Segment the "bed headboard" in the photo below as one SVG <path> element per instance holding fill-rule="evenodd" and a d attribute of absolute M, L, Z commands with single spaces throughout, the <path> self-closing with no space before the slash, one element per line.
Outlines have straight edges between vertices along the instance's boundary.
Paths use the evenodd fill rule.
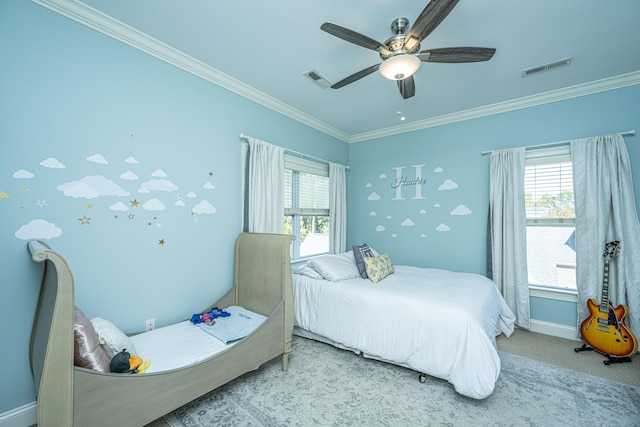
<path fill-rule="evenodd" d="M 74 296 L 74 285 L 71 271 L 66 261 L 43 242 L 34 240 L 27 243 L 34 262 L 44 262 L 43 285 L 39 296 L 31 338 L 30 359 L 36 391 L 39 399 L 49 403 L 39 407 L 40 416 L 49 417 L 48 412 L 51 411 L 51 419 L 72 420 L 73 382 L 71 371 L 74 361 L 74 334 L 73 330 Z"/>
<path fill-rule="evenodd" d="M 236 304 L 250 310 L 264 315 L 268 315 L 273 312 L 277 305 L 284 302 L 285 323 L 284 328 L 288 341 L 285 345 L 285 352 L 289 353 L 291 344 L 291 336 L 293 328 L 293 309 L 292 280 L 290 262 L 290 246 L 294 236 L 281 234 L 251 233 L 241 233 L 236 240 L 235 257 L 234 286 L 236 292 Z M 250 282 L 251 286 L 243 285 Z"/>

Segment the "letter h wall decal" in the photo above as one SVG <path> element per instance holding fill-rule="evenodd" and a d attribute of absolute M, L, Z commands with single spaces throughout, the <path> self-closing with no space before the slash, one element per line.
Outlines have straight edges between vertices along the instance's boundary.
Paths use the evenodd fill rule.
<path fill-rule="evenodd" d="M 411 185 L 415 186 L 415 196 L 411 199 L 426 199 L 422 195 L 422 184 L 427 182 L 422 179 L 422 169 L 425 164 L 418 165 L 411 165 L 415 170 L 415 179 L 410 181 L 407 177 L 403 175 L 404 166 L 392 168 L 396 171 L 396 180 L 390 186 L 396 190 L 395 197 L 391 200 L 405 200 L 402 196 L 402 189 L 404 186 Z"/>

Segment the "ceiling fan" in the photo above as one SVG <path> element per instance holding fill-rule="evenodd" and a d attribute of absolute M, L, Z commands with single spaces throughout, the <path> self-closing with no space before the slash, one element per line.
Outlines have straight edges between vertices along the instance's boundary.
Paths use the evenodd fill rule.
<path fill-rule="evenodd" d="M 377 41 L 347 28 L 328 22 L 321 25 L 321 29 L 326 32 L 349 42 L 378 52 L 383 61 L 359 71 L 333 84 L 331 88 L 338 89 L 356 81 L 378 70 L 385 77 L 392 80 L 396 80 L 401 96 L 405 99 L 415 96 L 415 83 L 412 75 L 420 68 L 422 62 L 457 63 L 489 61 L 495 53 L 495 48 L 467 47 L 456 47 L 420 50 L 420 43 L 438 26 L 457 4 L 459 0 L 431 0 L 416 20 L 411 28 L 406 32 L 409 22 L 407 18 L 396 18 L 391 25 L 391 29 L 394 35 L 383 43 Z"/>

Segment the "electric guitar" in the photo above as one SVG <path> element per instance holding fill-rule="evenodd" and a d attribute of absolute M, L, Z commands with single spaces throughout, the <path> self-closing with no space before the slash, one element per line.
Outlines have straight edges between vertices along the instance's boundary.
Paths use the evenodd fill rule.
<path fill-rule="evenodd" d="M 609 299 L 609 263 L 616 255 L 619 248 L 619 241 L 614 241 L 606 244 L 604 254 L 605 259 L 602 292 L 602 296 L 600 304 L 593 298 L 587 301 L 587 305 L 590 311 L 590 316 L 581 323 L 580 332 L 584 341 L 595 350 L 607 356 L 620 357 L 630 356 L 636 353 L 638 349 L 638 344 L 635 335 L 624 323 L 628 313 L 628 307 L 622 304 L 614 308 Z"/>

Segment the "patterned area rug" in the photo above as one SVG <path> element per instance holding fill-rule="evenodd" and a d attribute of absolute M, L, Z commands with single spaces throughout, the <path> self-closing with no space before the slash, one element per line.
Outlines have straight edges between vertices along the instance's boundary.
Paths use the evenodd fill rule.
<path fill-rule="evenodd" d="M 640 426 L 640 388 L 565 369 L 507 353 L 501 352 L 502 371 L 492 395 L 480 401 L 458 395 L 447 381 L 429 377 L 426 383 L 420 383 L 416 371 L 364 358 L 322 343 L 295 336 L 288 372 L 282 372 L 280 357 L 164 417 L 173 427 L 246 426 L 554 426 L 610 425 L 625 426 Z"/>

